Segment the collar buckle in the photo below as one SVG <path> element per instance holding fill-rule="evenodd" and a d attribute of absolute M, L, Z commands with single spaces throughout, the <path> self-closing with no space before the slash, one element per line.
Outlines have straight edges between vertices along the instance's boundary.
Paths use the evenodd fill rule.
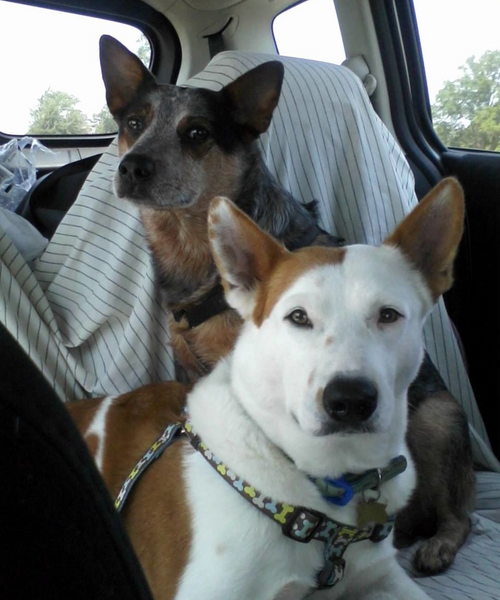
<path fill-rule="evenodd" d="M 366 490 L 366 489 L 362 491 L 362 497 L 364 502 L 376 502 L 380 499 L 381 493 L 381 488 L 383 480 L 382 479 L 382 473 L 380 468 L 377 468 L 375 471 L 377 478 L 377 482 L 375 486 Z M 373 497 L 366 497 L 366 491 L 373 491 L 376 495 Z"/>
<path fill-rule="evenodd" d="M 300 543 L 309 543 L 313 538 L 321 524 L 323 523 L 324 515 L 317 511 L 298 506 L 293 512 L 282 526 L 282 532 L 284 536 Z"/>

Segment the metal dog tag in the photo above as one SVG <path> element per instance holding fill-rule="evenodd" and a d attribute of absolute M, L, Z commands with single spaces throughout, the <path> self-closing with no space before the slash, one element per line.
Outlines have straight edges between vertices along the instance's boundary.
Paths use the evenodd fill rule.
<path fill-rule="evenodd" d="M 359 503 L 357 507 L 358 513 L 358 519 L 357 521 L 358 527 L 362 529 L 371 524 L 383 525 L 387 521 L 388 517 L 385 504 L 374 501 L 364 501 Z"/>

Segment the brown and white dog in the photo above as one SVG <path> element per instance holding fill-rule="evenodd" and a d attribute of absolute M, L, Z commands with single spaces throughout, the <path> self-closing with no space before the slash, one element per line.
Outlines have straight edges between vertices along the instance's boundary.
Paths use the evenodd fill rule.
<path fill-rule="evenodd" d="M 284 534 L 279 524 L 258 509 L 259 502 L 279 503 L 284 512 L 298 506 L 344 524 L 340 537 L 359 522 L 362 508 L 371 507 L 371 491 L 356 494 L 343 508 L 327 502 L 312 478 L 337 477 L 385 467 L 399 454 L 408 457 L 407 470 L 379 486 L 378 504 L 391 516 L 407 504 L 415 484 L 415 472 L 405 439 L 408 411 L 406 395 L 423 359 L 422 326 L 436 300 L 451 286 L 453 261 L 462 234 L 464 205 L 461 187 L 451 178 L 438 185 L 379 247 L 306 248 L 291 252 L 255 225 L 242 211 L 225 198 L 215 198 L 209 212 L 208 236 L 229 303 L 245 320 L 233 351 L 187 394 L 189 421 L 203 442 L 199 453 L 182 437 L 146 470 L 130 494 L 123 511 L 123 519 L 157 600 L 229 599 L 248 600 L 298 599 L 313 591 L 325 560 L 325 544 L 316 539 L 301 544 Z M 68 407 L 92 451 L 112 494 L 116 495 L 127 475 L 169 422 L 179 421 L 186 390 L 176 382 L 151 386 L 117 397 L 72 403 Z M 347 546 L 344 578 L 332 588 L 318 593 L 318 598 L 355 598 L 359 600 L 423 600 L 429 598 L 398 566 L 390 537 L 376 543 L 366 539 Z M 234 489 L 243 479 L 245 498 Z"/>
<path fill-rule="evenodd" d="M 218 92 L 158 84 L 138 59 L 114 39 L 104 35 L 101 41 L 101 63 L 109 107 L 119 126 L 119 152 L 122 157 L 115 179 L 116 196 L 134 203 L 140 209 L 159 284 L 171 313 L 169 326 L 175 357 L 193 382 L 210 371 L 232 348 L 242 323 L 240 316 L 225 303 L 209 244 L 206 225 L 209 202 L 215 195 L 227 196 L 260 226 L 290 249 L 306 245 L 339 245 L 337 241 L 317 227 L 314 213 L 291 197 L 269 173 L 255 141 L 268 127 L 279 99 L 283 76 L 283 64 L 275 61 L 265 63 L 241 76 Z M 409 392 L 410 420 L 408 440 L 417 468 L 419 484 L 411 503 L 398 517 L 395 538 L 400 546 L 411 544 L 418 538 L 431 538 L 422 544 L 416 556 L 416 566 L 421 571 L 431 573 L 443 570 L 452 562 L 470 529 L 468 513 L 474 493 L 472 462 L 466 417 L 442 381 L 427 354 L 420 371 Z"/>

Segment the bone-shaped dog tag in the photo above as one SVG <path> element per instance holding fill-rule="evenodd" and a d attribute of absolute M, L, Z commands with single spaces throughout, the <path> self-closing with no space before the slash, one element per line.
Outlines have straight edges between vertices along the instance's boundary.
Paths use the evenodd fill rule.
<path fill-rule="evenodd" d="M 359 503 L 357 507 L 358 513 L 358 519 L 357 521 L 358 527 L 362 529 L 371 524 L 383 525 L 387 521 L 388 517 L 385 504 L 374 501 L 363 502 Z"/>

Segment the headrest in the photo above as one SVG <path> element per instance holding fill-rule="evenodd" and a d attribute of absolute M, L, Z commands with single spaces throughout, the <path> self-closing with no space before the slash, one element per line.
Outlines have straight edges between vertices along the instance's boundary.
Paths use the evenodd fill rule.
<path fill-rule="evenodd" d="M 414 179 L 409 166 L 396 143 L 373 109 L 362 83 L 357 76 L 345 67 L 309 60 L 261 54 L 230 51 L 217 54 L 203 71 L 188 81 L 185 85 L 218 90 L 248 70 L 268 60 L 279 60 L 285 65 L 285 77 L 280 100 L 269 129 L 259 140 L 268 166 L 283 186 L 302 202 L 318 201 L 321 226 L 353 243 L 380 243 L 417 201 L 414 192 Z"/>

